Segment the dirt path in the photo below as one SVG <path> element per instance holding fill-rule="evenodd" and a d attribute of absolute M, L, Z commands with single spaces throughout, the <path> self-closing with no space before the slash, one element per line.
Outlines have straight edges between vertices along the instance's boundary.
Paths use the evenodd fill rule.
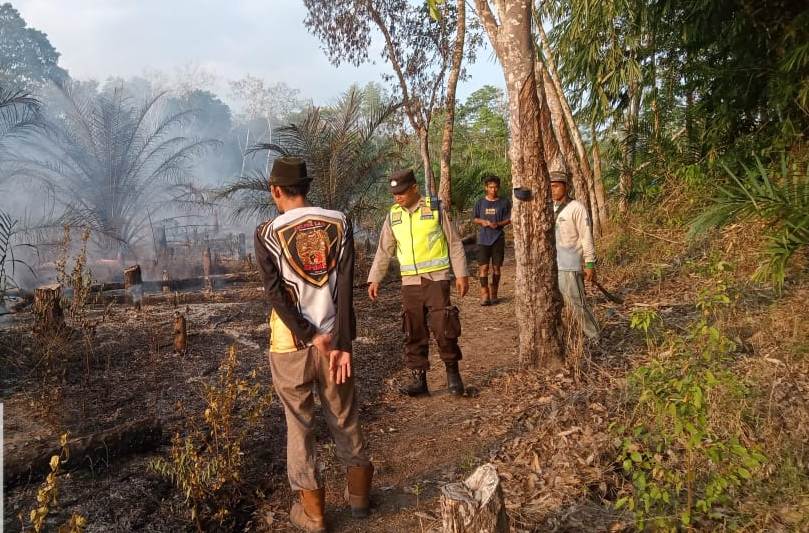
<path fill-rule="evenodd" d="M 402 363 L 398 280 L 383 286 L 378 303 L 358 302 L 359 336 L 357 353 L 365 428 L 376 470 L 373 498 L 376 507 L 368 521 L 351 520 L 341 501 L 343 483 L 342 468 L 329 459 L 329 445 L 319 449 L 327 463 L 328 517 L 335 531 L 423 531 L 434 525 L 438 490 L 442 484 L 462 479 L 481 463 L 505 432 L 504 424 L 490 424 L 495 418 L 501 421 L 512 414 L 503 412 L 501 383 L 493 387 L 493 379 L 517 368 L 517 339 L 513 302 L 513 258 L 509 256 L 504 267 L 500 304 L 482 308 L 478 302 L 478 287 L 473 278 L 469 293 L 464 299 L 452 298 L 460 308 L 463 331 L 460 344 L 464 355 L 460 367 L 468 392 L 462 399 L 450 396 L 446 388 L 446 375 L 433 341 L 430 356 L 432 367 L 428 375 L 431 393 L 429 397 L 410 399 L 398 394 L 397 387 L 406 376 Z M 375 359 L 385 357 L 398 368 L 388 379 L 376 372 L 362 372 L 378 363 Z M 287 502 L 278 498 L 271 507 L 279 520 L 270 530 L 285 530 Z M 381 384 L 381 391 L 369 398 L 368 389 L 377 389 Z M 383 379 L 384 383 L 371 383 L 375 379 Z M 383 350 L 366 350 L 375 346 Z"/>

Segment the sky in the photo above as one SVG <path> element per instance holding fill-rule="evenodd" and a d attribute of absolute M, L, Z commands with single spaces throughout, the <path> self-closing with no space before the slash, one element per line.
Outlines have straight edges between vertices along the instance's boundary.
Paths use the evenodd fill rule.
<path fill-rule="evenodd" d="M 378 38 L 373 45 L 379 47 L 369 55 L 377 63 L 360 66 L 342 65 L 338 68 L 330 64 L 317 38 L 309 33 L 303 23 L 307 12 L 301 0 L 36 0 L 13 0 L 12 4 L 30 26 L 46 33 L 53 46 L 61 53 L 60 64 L 73 78 L 103 80 L 109 77 L 132 77 L 156 70 L 170 73 L 179 68 L 190 69 L 198 68 L 216 74 L 217 82 L 213 91 L 228 100 L 227 81 L 241 78 L 247 74 L 262 78 L 270 85 L 283 82 L 301 91 L 301 96 L 318 104 L 328 104 L 353 83 L 382 82 L 382 74 L 390 69 L 381 56 L 381 44 Z M 458 98 L 462 100 L 481 86 L 488 84 L 504 87 L 502 70 L 487 48 L 479 52 L 477 62 L 467 68 L 471 78 L 458 84 Z"/>

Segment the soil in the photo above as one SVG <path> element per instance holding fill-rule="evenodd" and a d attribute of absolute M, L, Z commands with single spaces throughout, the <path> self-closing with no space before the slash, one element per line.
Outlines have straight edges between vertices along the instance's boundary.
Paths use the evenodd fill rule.
<path fill-rule="evenodd" d="M 694 314 L 693 306 L 685 305 L 697 288 L 674 280 L 634 279 L 620 272 L 602 282 L 608 289 L 621 279 L 625 304 L 613 304 L 597 293 L 588 295 L 603 329 L 602 343 L 579 351 L 562 373 L 520 369 L 517 342 L 513 254 L 510 249 L 503 270 L 500 302 L 490 307 L 480 307 L 474 278 L 466 298 L 453 298 L 461 310 L 463 360 L 460 366 L 468 394 L 459 398 L 448 395 L 444 371 L 434 344 L 431 349 L 430 396 L 414 399 L 401 396 L 396 389 L 407 376 L 403 363 L 398 280 L 382 286 L 378 302 L 372 303 L 361 286 L 354 293 L 359 326 L 353 362 L 361 400 L 361 417 L 376 469 L 371 517 L 361 521 L 352 519 L 342 501 L 344 470 L 335 459 L 322 416 L 317 433 L 318 455 L 327 489 L 327 518 L 333 531 L 429 531 L 440 527 L 439 493 L 443 484 L 462 480 L 482 463 L 493 462 L 501 476 L 512 530 L 613 531 L 629 527 L 627 518 L 612 511 L 610 504 L 622 480 L 613 472 L 614 456 L 608 426 L 622 403 L 617 397 L 629 359 L 643 350 L 644 340 L 627 329 L 627 310 L 647 298 L 674 324 Z M 76 437 L 146 416 L 160 418 L 166 436 L 185 432 L 187 415 L 202 410 L 201 384 L 216 380 L 218 366 L 231 344 L 236 346 L 243 376 L 256 369 L 259 381 L 269 385 L 271 379 L 266 358 L 267 326 L 261 286 L 253 281 L 208 293 L 181 294 L 178 308 L 187 314 L 190 352 L 180 356 L 171 352 L 171 329 L 175 309 L 171 298 L 146 297 L 140 314 L 126 305 L 112 305 L 97 332 L 94 362 L 71 365 L 50 404 L 42 399 L 42 385 L 22 362 L 28 355 L 24 340 L 7 343 L 6 365 L 0 383 L 5 410 L 4 457 L 7 463 L 33 442 L 53 441 L 66 429 Z M 148 462 L 168 451 L 167 441 L 157 453 L 137 454 L 79 465 L 68 462 L 61 478 L 59 507 L 51 512 L 49 524 L 62 524 L 74 511 L 88 517 L 87 532 L 193 530 L 183 498 L 168 482 L 150 471 Z M 245 499 L 235 513 L 237 531 L 292 531 L 286 517 L 293 498 L 285 477 L 285 429 L 281 405 L 274 400 L 258 431 L 251 435 L 245 449 L 247 465 Z M 19 531 L 18 513 L 27 514 L 34 506 L 39 478 L 5 489 L 4 530 Z M 15 317 L 17 332 L 31 329 L 33 317 L 24 313 Z"/>

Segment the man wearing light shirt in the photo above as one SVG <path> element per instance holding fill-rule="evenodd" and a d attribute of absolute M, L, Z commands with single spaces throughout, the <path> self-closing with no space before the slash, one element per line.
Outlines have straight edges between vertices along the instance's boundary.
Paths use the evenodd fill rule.
<path fill-rule="evenodd" d="M 580 321 L 584 333 L 590 340 L 597 340 L 599 336 L 599 328 L 595 318 L 586 303 L 584 281 L 595 282 L 595 252 L 592 233 L 592 225 L 586 207 L 576 200 L 570 198 L 568 194 L 568 175 L 563 172 L 551 172 L 551 189 L 556 220 L 555 229 L 559 288 L 566 305 L 572 309 L 575 317 Z"/>

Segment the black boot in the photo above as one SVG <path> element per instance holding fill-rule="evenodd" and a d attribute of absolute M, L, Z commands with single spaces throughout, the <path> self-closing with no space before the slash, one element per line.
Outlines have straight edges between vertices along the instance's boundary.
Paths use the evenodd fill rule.
<path fill-rule="evenodd" d="M 452 363 L 445 363 L 447 374 L 447 384 L 450 394 L 457 396 L 463 395 L 465 389 L 459 371 L 458 362 Z"/>
<path fill-rule="evenodd" d="M 420 369 L 411 370 L 411 380 L 399 389 L 402 394 L 414 397 L 429 394 L 426 374 L 426 370 Z"/>

